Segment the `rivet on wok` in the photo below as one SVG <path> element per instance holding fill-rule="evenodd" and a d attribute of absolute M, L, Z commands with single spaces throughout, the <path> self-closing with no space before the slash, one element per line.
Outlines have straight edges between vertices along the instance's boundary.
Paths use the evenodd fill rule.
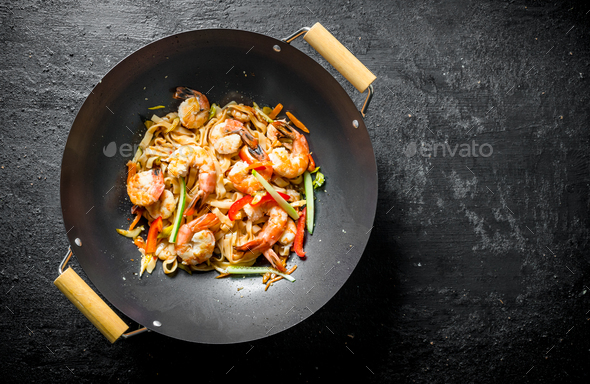
<path fill-rule="evenodd" d="M 82 246 L 82 241 L 78 238 L 75 239 L 75 244 L 79 246 Z"/>
<path fill-rule="evenodd" d="M 281 50 L 280 46 L 276 45 L 273 46 L 274 51 L 278 52 L 282 51 Z"/>
<path fill-rule="evenodd" d="M 160 327 L 162 325 L 161 322 L 160 322 L 156 320 L 154 322 L 153 320 L 153 325 L 157 327 Z"/>
<path fill-rule="evenodd" d="M 359 124 L 357 120 L 353 120 L 352 124 L 354 128 L 358 128 L 359 126 Z"/>

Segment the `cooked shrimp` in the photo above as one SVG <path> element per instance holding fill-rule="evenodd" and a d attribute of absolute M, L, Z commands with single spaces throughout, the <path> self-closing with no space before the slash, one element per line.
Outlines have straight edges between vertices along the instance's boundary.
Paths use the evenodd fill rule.
<path fill-rule="evenodd" d="M 254 149 L 247 146 L 242 147 L 240 154 L 242 158 L 247 158 L 249 162 L 241 161 L 236 162 L 228 174 L 228 178 L 237 190 L 246 194 L 252 194 L 255 192 L 263 190 L 264 188 L 256 178 L 255 176 L 250 173 L 249 163 L 260 162 L 270 162 L 270 158 L 259 145 Z M 272 176 L 272 169 L 270 166 L 258 171 L 261 176 L 266 180 L 270 180 Z"/>
<path fill-rule="evenodd" d="M 212 256 L 215 246 L 215 236 L 210 230 L 206 229 L 194 233 L 191 239 L 191 242 L 184 245 L 177 249 L 177 254 L 182 260 L 182 264 L 195 266 L 206 261 Z"/>
<path fill-rule="evenodd" d="M 205 124 L 209 116 L 210 105 L 206 96 L 199 92 L 186 87 L 177 87 L 174 98 L 185 100 L 180 104 L 178 112 L 182 125 L 191 129 L 199 128 Z"/>
<path fill-rule="evenodd" d="M 127 187 L 127 191 L 131 201 L 133 204 L 141 206 L 148 206 L 156 202 L 160 197 L 165 188 L 165 186 L 163 174 L 159 168 L 149 170 L 137 173 L 128 180 Z"/>
<path fill-rule="evenodd" d="M 239 246 L 234 247 L 239 251 L 248 251 L 252 252 L 257 251 L 261 251 L 263 254 L 274 267 L 282 271 L 284 271 L 282 264 L 274 252 L 271 248 L 276 243 L 283 233 L 288 220 L 288 215 L 283 209 L 276 205 L 271 205 L 268 211 L 269 219 L 265 223 L 262 229 L 255 238 Z"/>
<path fill-rule="evenodd" d="M 254 194 L 255 192 L 263 190 L 264 188 L 256 178 L 255 176 L 250 173 L 249 164 L 243 161 L 238 161 L 233 165 L 228 174 L 228 178 L 232 183 L 236 190 L 245 194 Z"/>
<path fill-rule="evenodd" d="M 183 260 L 182 263 L 186 265 L 196 265 L 204 262 L 212 256 L 215 245 L 215 236 L 208 228 L 219 223 L 219 220 L 215 214 L 209 213 L 181 226 L 178 235 L 175 250 L 177 255 Z"/>
<path fill-rule="evenodd" d="M 209 138 L 215 150 L 220 154 L 231 154 L 237 152 L 240 148 L 242 144 L 242 140 L 250 146 L 257 146 L 257 141 L 247 129 L 240 121 L 232 119 L 228 119 L 216 125 L 210 130 Z"/>
<path fill-rule="evenodd" d="M 308 167 L 309 159 L 309 147 L 304 135 L 301 134 L 287 124 L 281 121 L 276 121 L 272 124 L 277 131 L 272 130 L 269 138 L 273 139 L 272 135 L 285 136 L 293 140 L 292 147 L 290 152 L 284 147 L 275 147 L 268 155 L 273 164 L 273 170 L 279 175 L 290 179 L 295 178 L 304 173 Z"/>
<path fill-rule="evenodd" d="M 236 247 L 237 250 L 244 251 L 261 251 L 273 246 L 281 236 L 285 229 L 285 225 L 287 224 L 288 214 L 283 209 L 276 205 L 271 205 L 268 209 L 267 213 L 269 217 L 268 221 L 266 221 L 262 229 L 254 239 Z"/>
<path fill-rule="evenodd" d="M 250 118 L 248 114 L 244 112 L 234 109 L 231 113 L 234 118 L 239 121 L 243 123 L 249 122 L 250 120 Z"/>
<path fill-rule="evenodd" d="M 176 257 L 176 252 L 174 244 L 169 243 L 167 240 L 162 240 L 158 245 L 155 254 L 160 260 L 167 260 Z"/>
<path fill-rule="evenodd" d="M 297 227 L 293 219 L 289 218 L 288 217 L 287 226 L 279 238 L 277 242 L 284 246 L 292 244 L 295 238 L 297 230 Z"/>
<path fill-rule="evenodd" d="M 163 220 L 169 218 L 173 213 L 176 207 L 176 200 L 173 193 L 169 190 L 165 189 L 162 193 L 159 199 L 154 203 L 145 207 L 153 219 L 161 216 Z"/>
<path fill-rule="evenodd" d="M 189 205 L 190 208 L 200 197 L 203 202 L 209 194 L 215 191 L 215 188 L 217 175 L 214 162 L 208 152 L 202 147 L 194 145 L 184 145 L 173 152 L 167 160 L 169 163 L 168 168 L 168 172 L 171 176 L 176 178 L 186 176 L 190 167 L 198 167 L 198 179 L 199 191 Z"/>

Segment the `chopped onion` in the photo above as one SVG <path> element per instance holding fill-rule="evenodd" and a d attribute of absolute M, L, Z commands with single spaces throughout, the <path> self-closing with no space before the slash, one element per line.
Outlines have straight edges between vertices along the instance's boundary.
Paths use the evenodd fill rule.
<path fill-rule="evenodd" d="M 275 121 L 272 119 L 263 112 L 255 102 L 253 102 L 253 108 L 267 123 L 271 123 Z"/>
<path fill-rule="evenodd" d="M 124 236 L 135 239 L 144 229 L 143 225 L 130 231 L 129 230 L 119 229 L 117 227 L 116 232 Z"/>

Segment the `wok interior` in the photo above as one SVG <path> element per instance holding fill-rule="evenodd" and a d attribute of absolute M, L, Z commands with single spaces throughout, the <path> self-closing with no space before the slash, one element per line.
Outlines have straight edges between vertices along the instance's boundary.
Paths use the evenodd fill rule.
<path fill-rule="evenodd" d="M 365 247 L 374 218 L 377 193 L 376 165 L 370 140 L 360 114 L 342 87 L 316 62 L 289 45 L 259 34 L 228 30 L 202 30 L 171 36 L 144 47 L 118 64 L 91 93 L 76 117 L 67 142 L 62 163 L 61 196 L 65 228 L 74 253 L 91 281 L 110 303 L 138 323 L 169 336 L 201 343 L 234 343 L 265 337 L 286 329 L 305 319 L 327 302 L 344 283 L 358 262 Z M 133 155 L 133 146 L 139 143 L 145 131 L 140 116 L 162 115 L 176 109 L 179 102 L 171 97 L 173 88 L 183 85 L 206 93 L 210 101 L 223 105 L 230 101 L 272 106 L 281 103 L 307 125 L 311 132 L 307 137 L 314 159 L 326 176 L 326 184 L 316 194 L 316 226 L 313 236 L 307 236 L 305 246 L 308 257 L 302 261 L 293 253 L 287 265 L 297 264 L 296 282 L 279 281 L 266 292 L 259 276 L 215 279 L 216 272 L 186 274 L 183 270 L 167 277 L 158 265 L 152 275 L 137 276 L 141 255 L 131 240 L 115 233 L 115 228 L 127 228 L 131 205 L 125 189 L 126 163 Z M 165 109 L 147 110 L 155 105 L 165 105 Z M 361 126 L 356 130 L 351 123 L 356 119 Z M 75 238 L 81 238 L 82 246 L 74 245 Z M 273 50 L 274 44 L 281 47 L 280 52 Z M 108 158 L 114 147 L 116 154 Z"/>

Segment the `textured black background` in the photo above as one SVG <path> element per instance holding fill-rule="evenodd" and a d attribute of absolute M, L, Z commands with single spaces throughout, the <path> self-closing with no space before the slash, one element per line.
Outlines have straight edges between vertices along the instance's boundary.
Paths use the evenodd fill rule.
<path fill-rule="evenodd" d="M 589 149 L 590 3 L 522 1 L 312 2 L 284 1 L 94 1 L 4 2 L 0 7 L 1 28 L 0 231 L 0 372 L 3 382 L 126 382 L 190 374 L 194 380 L 287 380 L 316 381 L 342 375 L 371 382 L 588 382 L 590 374 Z M 375 227 L 363 258 L 348 282 L 332 301 L 299 325 L 267 339 L 230 346 L 195 345 L 148 333 L 110 345 L 53 285 L 58 265 L 68 246 L 59 205 L 59 177 L 61 157 L 71 123 L 91 88 L 120 60 L 150 41 L 181 31 L 204 28 L 232 28 L 259 32 L 279 39 L 318 20 L 376 74 L 375 97 L 365 120 L 374 143 L 379 171 L 379 199 Z M 492 145 L 493 153 L 490 157 L 410 156 L 412 147 L 447 142 L 450 147 L 474 141 Z M 364 98 L 303 41 L 292 44 L 323 64 L 342 84 L 359 106 Z M 84 277 L 74 258 L 71 264 Z"/>

